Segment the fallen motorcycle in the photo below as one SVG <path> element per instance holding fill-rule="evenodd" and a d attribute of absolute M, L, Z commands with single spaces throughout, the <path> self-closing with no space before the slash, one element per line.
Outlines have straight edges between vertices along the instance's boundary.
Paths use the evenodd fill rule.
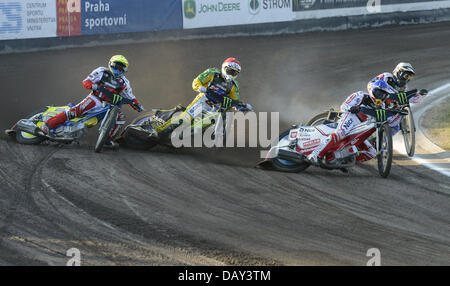
<path fill-rule="evenodd" d="M 227 128 L 226 124 L 219 127 L 219 122 L 226 123 L 226 112 L 234 109 L 238 111 L 244 112 L 252 110 L 251 106 L 224 96 L 215 94 L 213 90 L 208 90 L 207 94 L 201 93 L 186 107 L 179 105 L 171 109 L 166 110 L 160 109 L 154 109 L 151 112 L 138 117 L 131 124 L 126 127 L 122 133 L 115 141 L 121 144 L 135 149 L 146 150 L 158 145 L 162 145 L 172 147 L 177 147 L 172 144 L 172 132 L 185 123 L 190 129 L 190 135 L 194 135 L 197 132 L 203 132 L 208 128 L 214 125 L 214 131 L 212 136 L 217 138 L 216 133 L 221 135 L 224 141 L 226 140 Z M 210 100 L 215 97 L 220 100 Z M 179 134 L 181 140 L 182 134 Z"/>
<path fill-rule="evenodd" d="M 91 109 L 82 117 L 71 119 L 54 129 L 50 130 L 48 134 L 44 134 L 39 127 L 45 123 L 50 118 L 73 107 L 72 103 L 65 106 L 49 106 L 31 113 L 23 119 L 20 119 L 12 128 L 5 131 L 8 136 L 15 136 L 16 140 L 21 144 L 36 145 L 48 140 L 49 141 L 63 143 L 70 143 L 78 141 L 86 133 L 88 129 L 94 127 L 100 122 L 99 135 L 95 147 L 95 152 L 101 152 L 102 148 L 115 124 L 119 112 L 123 104 L 133 104 L 133 101 L 116 94 L 105 92 L 103 94 L 111 99 L 109 103 L 104 102 L 104 106 Z"/>

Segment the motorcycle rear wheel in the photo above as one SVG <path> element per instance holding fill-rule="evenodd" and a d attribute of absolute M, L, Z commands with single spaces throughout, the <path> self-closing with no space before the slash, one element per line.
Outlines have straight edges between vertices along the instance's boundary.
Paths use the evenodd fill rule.
<path fill-rule="evenodd" d="M 310 126 L 316 126 L 322 124 L 326 119 L 327 121 L 328 113 L 330 112 L 326 111 L 318 114 L 314 116 L 307 121 L 305 125 Z"/>
<path fill-rule="evenodd" d="M 147 150 L 157 145 L 159 143 L 155 142 L 149 142 L 149 141 L 142 138 L 133 132 L 128 130 L 123 134 L 123 135 L 121 139 L 124 141 L 126 147 L 139 150 Z M 141 115 L 134 119 L 131 123 L 133 125 L 142 125 L 144 122 L 149 121 L 154 114 L 154 112 L 148 112 L 142 115 Z"/>
<path fill-rule="evenodd" d="M 273 158 L 271 161 L 272 165 L 276 170 L 284 172 L 294 173 L 298 173 L 303 171 L 309 167 L 311 163 L 305 162 L 300 163 L 277 158 Z M 279 137 L 279 141 L 289 136 L 290 130 L 289 130 L 282 132 Z"/>
<path fill-rule="evenodd" d="M 131 124 L 137 124 L 141 125 L 144 122 L 150 119 L 154 114 L 154 112 L 147 112 L 141 115 L 140 115 L 133 120 L 132 120 Z"/>
<path fill-rule="evenodd" d="M 15 136 L 17 141 L 21 144 L 30 145 L 37 145 L 41 143 L 47 139 L 44 137 L 37 136 L 21 131 L 16 131 L 16 132 Z M 45 112 L 48 108 L 42 108 L 42 109 L 35 111 L 31 113 L 26 117 L 24 118 L 29 119 L 37 114 Z"/>

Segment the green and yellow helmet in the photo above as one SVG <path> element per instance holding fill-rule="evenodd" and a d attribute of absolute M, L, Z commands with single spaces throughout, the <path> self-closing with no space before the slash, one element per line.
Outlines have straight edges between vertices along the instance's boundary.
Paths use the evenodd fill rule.
<path fill-rule="evenodd" d="M 113 75 L 116 77 L 123 75 L 126 71 L 127 72 L 129 64 L 127 59 L 124 56 L 120 55 L 113 55 L 109 61 L 109 68 Z"/>

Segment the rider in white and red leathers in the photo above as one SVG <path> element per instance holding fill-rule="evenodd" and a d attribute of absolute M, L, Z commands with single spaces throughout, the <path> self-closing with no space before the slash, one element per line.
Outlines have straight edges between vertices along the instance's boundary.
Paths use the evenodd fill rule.
<path fill-rule="evenodd" d="M 383 80 L 394 89 L 399 93 L 406 92 L 408 91 L 407 83 L 415 76 L 415 72 L 411 64 L 402 62 L 398 64 L 392 73 L 385 72 L 372 79 L 369 83 L 369 85 L 379 80 Z M 389 124 L 391 128 L 394 136 L 400 129 L 400 123 L 403 116 L 399 114 L 396 114 L 388 118 Z M 420 104 L 423 100 L 425 98 L 426 94 L 417 93 L 417 95 L 411 98 L 408 102 L 415 104 Z M 387 99 L 386 104 L 388 106 L 394 102 Z"/>
<path fill-rule="evenodd" d="M 332 151 L 337 147 L 339 142 L 344 139 L 347 135 L 354 127 L 362 122 L 367 120 L 368 116 L 360 111 L 360 107 L 380 108 L 384 108 L 384 101 L 390 94 L 394 94 L 398 93 L 383 80 L 379 80 L 368 85 L 368 94 L 361 91 L 351 94 L 344 102 L 341 106 L 341 109 L 344 113 L 338 123 L 338 125 L 334 133 L 330 134 L 328 138 L 311 153 L 307 158 L 313 163 L 318 163 L 328 152 Z M 360 146 L 356 146 L 361 153 L 356 160 L 360 162 L 370 160 L 376 156 L 376 150 L 366 139 Z"/>
<path fill-rule="evenodd" d="M 123 75 L 127 70 L 128 66 L 128 62 L 126 58 L 120 55 L 116 55 L 111 58 L 109 62 L 109 69 L 104 67 L 100 67 L 91 72 L 83 82 L 83 87 L 92 91 L 89 95 L 78 104 L 70 109 L 62 112 L 47 120 L 45 124 L 41 126 L 41 130 L 45 133 L 48 134 L 50 130 L 55 128 L 67 121 L 81 116 L 93 108 L 102 106 L 103 101 L 110 102 L 110 98 L 104 95 L 103 92 L 110 92 L 119 94 L 125 98 L 133 100 L 133 104 L 129 105 L 139 112 L 143 110 L 143 107 L 139 103 L 133 94 L 128 79 Z M 121 112 L 119 112 L 116 122 L 116 124 L 110 134 L 106 146 L 117 144 L 111 141 L 117 133 L 120 128 L 125 122 L 125 115 Z M 108 83 L 118 87 L 119 90 L 111 90 L 103 84 Z M 103 91 L 100 87 L 104 87 Z"/>

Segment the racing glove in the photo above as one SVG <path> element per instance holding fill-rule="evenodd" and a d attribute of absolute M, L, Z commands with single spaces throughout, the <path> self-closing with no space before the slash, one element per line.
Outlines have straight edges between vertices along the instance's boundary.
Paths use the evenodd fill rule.
<path fill-rule="evenodd" d="M 197 90 L 201 93 L 206 93 L 207 92 L 207 88 L 203 86 L 202 86 Z"/>
<path fill-rule="evenodd" d="M 90 80 L 84 80 L 82 84 L 84 88 L 90 90 L 95 91 L 99 90 L 99 89 L 102 85 L 102 83 L 101 82 L 95 83 Z"/>
<path fill-rule="evenodd" d="M 428 90 L 424 89 L 423 89 L 419 91 L 419 94 L 422 96 L 427 96 L 428 94 Z"/>
<path fill-rule="evenodd" d="M 418 92 L 417 92 L 415 96 L 410 99 L 409 102 L 415 104 L 421 104 L 424 100 L 428 94 L 428 91 L 425 89 L 423 89 Z"/>
<path fill-rule="evenodd" d="M 355 114 L 359 112 L 360 112 L 360 107 L 358 106 L 352 106 L 351 108 L 350 106 L 349 112 Z"/>
<path fill-rule="evenodd" d="M 212 93 L 216 95 L 222 96 L 226 96 L 227 94 L 228 93 L 224 90 L 220 88 L 214 87 L 216 86 L 211 85 L 206 91 L 209 93 Z"/>
<path fill-rule="evenodd" d="M 130 105 L 132 108 L 138 112 L 141 112 L 145 110 L 143 106 L 136 100 L 138 99 L 134 99 L 133 102 L 134 103 Z"/>
<path fill-rule="evenodd" d="M 226 97 L 226 92 L 221 89 L 215 88 L 214 86 L 210 86 L 207 90 L 206 95 L 207 98 L 212 101 L 216 103 L 223 104 L 221 105 L 225 108 L 229 107 L 229 103 L 230 105 L 232 101 L 231 98 Z"/>
<path fill-rule="evenodd" d="M 240 103 L 236 106 L 236 109 L 239 111 L 244 111 L 242 112 L 249 111 L 253 111 L 253 107 L 250 104 Z"/>

